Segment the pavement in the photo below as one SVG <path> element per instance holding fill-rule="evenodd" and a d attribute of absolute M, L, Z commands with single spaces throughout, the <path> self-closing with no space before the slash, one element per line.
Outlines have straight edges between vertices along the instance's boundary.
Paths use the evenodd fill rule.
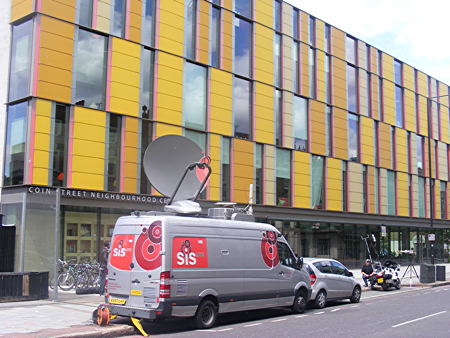
<path fill-rule="evenodd" d="M 87 295 L 78 295 L 73 291 L 58 291 L 58 301 L 46 300 L 0 303 L 0 337 L 75 337 L 115 337 L 133 335 L 136 331 L 130 321 L 120 318 L 113 320 L 108 326 L 100 327 L 92 323 L 92 313 L 100 303 L 104 303 L 104 297 L 95 294 Z M 401 284 L 405 287 L 434 287 L 444 285 L 450 285 L 450 264 L 441 264 L 446 266 L 446 281 L 439 281 L 434 283 L 422 284 L 412 271 L 407 270 L 407 266 L 401 266 L 399 274 L 401 278 L 405 274 Z M 369 298 L 378 292 L 363 287 L 362 299 Z M 363 285 L 359 268 L 351 270 L 359 282 Z M 415 268 L 419 275 L 421 270 L 417 264 Z M 50 290 L 50 298 L 54 291 Z"/>

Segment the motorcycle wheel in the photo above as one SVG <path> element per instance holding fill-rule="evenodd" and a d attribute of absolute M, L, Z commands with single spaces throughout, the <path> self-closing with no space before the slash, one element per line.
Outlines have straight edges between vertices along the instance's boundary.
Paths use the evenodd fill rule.
<path fill-rule="evenodd" d="M 382 289 L 385 291 L 388 291 L 389 289 L 389 285 L 388 284 L 384 282 L 382 285 Z"/>
<path fill-rule="evenodd" d="M 401 285 L 400 281 L 397 281 L 397 282 L 395 286 L 396 289 L 399 290 L 401 289 Z"/>

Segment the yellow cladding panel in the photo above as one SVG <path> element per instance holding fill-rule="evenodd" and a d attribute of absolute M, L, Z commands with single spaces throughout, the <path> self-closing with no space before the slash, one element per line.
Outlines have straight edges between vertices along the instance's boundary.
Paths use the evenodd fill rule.
<path fill-rule="evenodd" d="M 300 43 L 300 77 L 301 75 L 300 83 L 301 87 L 300 89 L 301 95 L 308 96 L 309 96 L 309 65 L 308 61 L 309 53 L 309 48 L 308 44 Z"/>
<path fill-rule="evenodd" d="M 167 124 L 161 123 L 156 123 L 155 128 L 155 138 L 157 138 L 161 136 L 173 134 L 178 135 L 182 135 L 182 128 L 180 127 L 175 126 Z"/>
<path fill-rule="evenodd" d="M 420 71 L 417 71 L 417 77 L 418 93 L 423 96 L 427 97 L 428 95 L 428 78 L 426 74 Z"/>
<path fill-rule="evenodd" d="M 449 134 L 449 108 L 443 105 L 440 105 L 440 140 L 448 144 L 450 143 Z"/>
<path fill-rule="evenodd" d="M 103 175 L 105 162 L 104 159 L 100 158 L 90 157 L 77 155 L 73 155 L 72 160 L 72 164 L 73 168 L 77 168 L 76 172 L 84 173 L 89 174 Z"/>
<path fill-rule="evenodd" d="M 325 94 L 326 96 L 325 79 L 326 74 L 325 69 L 325 53 L 322 51 L 317 49 L 316 51 L 317 73 L 317 100 L 324 102 L 326 99 Z"/>
<path fill-rule="evenodd" d="M 63 1 L 57 0 L 41 0 L 41 12 L 50 16 L 56 17 L 63 20 L 71 22 L 75 22 L 76 6 L 76 0 L 67 0 Z"/>
<path fill-rule="evenodd" d="M 229 10 L 230 11 L 234 10 L 233 9 L 233 0 L 222 0 L 221 3 L 222 7 L 223 7 Z"/>
<path fill-rule="evenodd" d="M 157 105 L 156 109 L 155 120 L 178 125 L 182 125 L 182 101 L 183 59 L 179 57 L 162 52 L 158 53 L 157 86 Z"/>
<path fill-rule="evenodd" d="M 374 167 L 368 165 L 367 170 L 367 192 L 368 196 L 367 197 L 368 213 L 375 213 L 376 209 L 375 208 L 375 182 L 374 178 L 375 172 Z"/>
<path fill-rule="evenodd" d="M 311 208 L 311 155 L 308 153 L 297 151 L 293 151 L 293 168 L 294 190 L 293 194 L 294 198 L 293 203 L 293 207 L 300 208 Z"/>
<path fill-rule="evenodd" d="M 373 75 L 371 77 L 371 103 L 372 117 L 377 120 L 380 120 L 380 110 L 379 89 L 379 79 L 377 76 Z"/>
<path fill-rule="evenodd" d="M 307 44 L 309 41 L 309 14 L 305 12 L 301 11 L 300 12 L 300 40 L 305 43 Z"/>
<path fill-rule="evenodd" d="M 294 143 L 293 134 L 293 105 L 294 95 L 288 91 L 283 91 L 282 102 L 282 146 L 289 147 L 287 148 L 292 148 Z"/>
<path fill-rule="evenodd" d="M 342 31 L 332 26 L 331 28 L 331 32 L 332 54 L 338 58 L 342 59 L 343 61 L 345 58 L 345 32 Z"/>
<path fill-rule="evenodd" d="M 74 106 L 74 117 L 75 115 L 74 121 L 80 123 L 90 124 L 99 126 L 104 127 L 106 122 L 106 116 L 104 112 L 88 108 L 78 106 Z"/>
<path fill-rule="evenodd" d="M 441 214 L 440 189 L 440 181 L 436 180 L 434 188 L 435 188 L 435 193 L 434 200 L 435 204 L 434 213 L 435 216 L 434 217 L 439 219 L 441 218 Z"/>
<path fill-rule="evenodd" d="M 264 172 L 264 196 L 263 201 L 265 205 L 275 205 L 276 188 L 275 173 L 275 147 L 270 145 L 264 145 L 264 164 L 263 168 Z"/>
<path fill-rule="evenodd" d="M 274 34 L 272 30 L 264 26 L 257 24 L 254 25 L 255 33 L 255 42 L 254 55 L 255 53 L 254 61 L 255 79 L 268 84 L 272 84 L 274 80 L 274 68 L 273 64 L 274 60 L 274 51 L 273 46 L 274 42 Z"/>
<path fill-rule="evenodd" d="M 358 163 L 352 162 L 348 162 L 348 169 L 347 167 L 348 172 L 347 176 L 348 194 L 348 211 L 353 212 L 364 212 L 363 208 L 363 204 L 362 202 L 364 198 L 363 193 L 363 176 L 362 165 Z"/>
<path fill-rule="evenodd" d="M 388 123 L 392 125 L 396 125 L 396 120 L 395 115 L 396 117 L 395 104 L 395 87 L 393 82 L 388 81 L 384 80 L 383 83 L 383 108 L 384 122 Z"/>
<path fill-rule="evenodd" d="M 12 0 L 11 3 L 11 15 L 10 19 L 12 23 L 13 22 L 33 12 L 34 10 L 34 5 L 35 1 L 33 0 Z"/>
<path fill-rule="evenodd" d="M 404 63 L 403 66 L 403 81 L 404 87 L 412 91 L 415 91 L 415 83 L 414 68 L 413 68 L 407 64 Z"/>
<path fill-rule="evenodd" d="M 50 101 L 42 100 L 35 100 L 35 134 L 31 136 L 34 137 L 33 161 L 32 176 L 32 184 L 48 185 L 49 163 L 50 155 L 49 155 L 51 139 L 51 124 L 52 104 Z"/>
<path fill-rule="evenodd" d="M 387 188 L 387 170 L 385 169 L 380 168 L 379 171 L 380 175 L 379 182 L 380 190 L 379 188 L 380 208 L 380 214 L 386 214 L 388 213 Z"/>
<path fill-rule="evenodd" d="M 293 36 L 293 6 L 291 5 L 286 2 L 282 2 L 282 28 L 281 28 L 283 33 L 289 36 Z"/>
<path fill-rule="evenodd" d="M 129 0 L 129 8 L 127 9 L 129 17 L 129 19 L 127 23 L 128 27 L 128 39 L 137 43 L 141 42 L 141 32 L 142 10 L 142 0 Z"/>
<path fill-rule="evenodd" d="M 220 176 L 221 168 L 221 136 L 216 134 L 208 134 L 209 141 L 208 142 L 209 149 L 208 153 L 211 158 L 211 162 L 210 164 L 212 171 L 207 187 L 208 199 L 211 200 L 217 201 L 221 199 L 220 191 L 221 187 L 221 174 Z"/>
<path fill-rule="evenodd" d="M 447 145 L 441 142 L 438 142 L 438 177 L 439 179 L 444 181 L 448 181 L 449 170 L 448 166 L 447 151 Z"/>
<path fill-rule="evenodd" d="M 400 216 L 409 216 L 409 191 L 408 187 L 409 187 L 408 177 L 407 173 L 397 172 L 397 215 Z"/>
<path fill-rule="evenodd" d="M 256 82 L 255 85 L 255 138 L 255 142 L 274 144 L 274 91 L 273 87 L 262 83 Z"/>
<path fill-rule="evenodd" d="M 226 11 L 221 11 L 222 16 L 221 37 L 221 68 L 227 71 L 232 71 L 233 49 L 233 13 Z M 255 25 L 256 27 L 259 25 Z M 256 33 L 255 38 L 256 40 Z"/>
<path fill-rule="evenodd" d="M 209 24 L 210 16 L 209 14 L 211 6 L 209 2 L 202 0 L 197 4 L 199 4 L 198 15 L 198 20 L 197 31 L 198 29 L 197 38 L 197 61 L 205 64 L 209 64 Z"/>
<path fill-rule="evenodd" d="M 210 68 L 210 83 L 209 87 L 210 93 L 209 108 L 209 131 L 215 133 L 230 136 L 232 135 L 232 81 L 233 79 L 232 74 L 215 68 Z"/>
<path fill-rule="evenodd" d="M 383 79 L 384 78 L 392 82 L 394 82 L 394 58 L 391 56 L 383 52 L 382 57 L 383 66 L 382 64 Z"/>
<path fill-rule="evenodd" d="M 332 91 L 333 95 L 332 99 L 335 106 L 345 109 L 347 108 L 347 99 L 346 76 L 346 65 L 345 61 L 332 57 L 332 72 L 333 82 L 332 80 L 333 86 Z"/>
<path fill-rule="evenodd" d="M 385 168 L 392 169 L 391 156 L 391 149 L 392 151 L 391 142 L 391 127 L 387 124 L 379 122 L 379 133 L 378 137 L 379 143 L 379 155 L 380 153 L 379 162 L 381 167 Z"/>
<path fill-rule="evenodd" d="M 367 81 L 368 77 L 367 72 L 363 71 L 365 70 L 361 70 L 358 72 L 359 78 L 359 111 L 361 115 L 367 116 L 369 115 L 368 108 L 368 88 Z"/>
<path fill-rule="evenodd" d="M 327 158 L 326 161 L 327 164 L 326 169 L 326 180 L 327 178 L 326 187 L 327 187 L 326 194 L 327 201 L 326 205 L 328 210 L 338 211 L 342 211 L 342 161 L 332 158 Z"/>
<path fill-rule="evenodd" d="M 140 53 L 140 46 L 132 42 L 113 37 L 112 40 L 112 49 L 110 85 L 110 99 L 109 110 L 113 112 L 134 116 L 138 116 L 139 112 L 139 89 L 140 61 L 139 57 Z"/>
<path fill-rule="evenodd" d="M 322 20 L 318 19 L 317 19 L 315 20 L 316 24 L 316 47 L 321 50 L 325 50 L 325 43 L 324 39 L 325 33 L 325 24 Z"/>
<path fill-rule="evenodd" d="M 71 188 L 87 189 L 94 190 L 104 190 L 104 176 L 102 175 L 90 173 L 73 172 L 72 175 L 72 183 Z"/>
<path fill-rule="evenodd" d="M 334 108 L 333 113 L 333 133 L 334 143 L 333 141 L 334 149 L 334 156 L 341 159 L 348 160 L 348 153 L 347 148 L 348 150 L 347 137 L 347 111 L 338 108 Z"/>
<path fill-rule="evenodd" d="M 438 83 L 439 95 L 438 101 L 441 105 L 445 105 L 447 107 L 449 106 L 450 98 L 448 95 L 449 94 L 450 94 L 448 86 L 444 83 L 440 82 Z M 442 95 L 446 95 L 447 96 L 442 96 Z"/>
<path fill-rule="evenodd" d="M 425 136 L 428 136 L 428 125 L 427 104 L 427 98 L 420 95 L 419 96 L 419 110 L 418 115 L 419 113 L 418 124 L 418 134 Z"/>
<path fill-rule="evenodd" d="M 367 60 L 367 66 L 366 64 L 367 54 L 367 50 L 366 43 L 358 39 L 357 44 L 358 52 L 357 50 L 358 56 L 358 63 L 359 67 L 365 70 L 369 70 L 369 66 L 370 60 Z"/>
<path fill-rule="evenodd" d="M 396 138 L 396 170 L 406 172 L 408 171 L 407 148 L 407 135 L 405 130 L 404 129 L 396 128 L 395 136 Z"/>
<path fill-rule="evenodd" d="M 157 23 L 159 32 L 159 49 L 178 55 L 183 55 L 184 31 L 184 0 L 173 0 L 171 1 L 159 1 L 159 22 Z"/>
<path fill-rule="evenodd" d="M 370 47 L 370 52 L 371 72 L 376 74 L 379 75 L 380 75 L 380 71 L 378 68 L 378 51 L 376 48 L 372 47 Z"/>
<path fill-rule="evenodd" d="M 416 122 L 415 99 L 415 94 L 414 92 L 407 89 L 404 90 L 404 91 L 405 115 L 405 128 L 410 131 L 415 132 L 416 132 Z"/>
<path fill-rule="evenodd" d="M 272 0 L 257 0 L 259 1 L 254 1 L 254 5 L 255 21 L 269 27 L 273 27 L 273 23 L 274 3 Z"/>
<path fill-rule="evenodd" d="M 361 133 L 361 162 L 365 164 L 374 165 L 374 121 L 370 118 L 362 116 L 360 117 Z"/>
<path fill-rule="evenodd" d="M 233 159 L 232 168 L 232 175 L 233 189 L 232 191 L 233 201 L 240 203 L 247 203 L 249 196 L 249 187 L 254 181 L 254 146 L 253 142 L 237 139 L 233 139 L 232 152 Z"/>
<path fill-rule="evenodd" d="M 97 3 L 97 8 L 96 27 L 93 27 L 103 32 L 108 33 L 109 33 L 110 29 L 110 23 L 111 17 L 110 19 L 111 11 L 111 0 L 98 0 Z"/>
<path fill-rule="evenodd" d="M 40 185 L 48 185 L 48 169 L 36 168 L 33 170 L 33 184 Z"/>
<path fill-rule="evenodd" d="M 293 43 L 293 39 L 283 34 L 282 41 L 282 83 L 281 85 L 284 89 L 296 91 L 296 89 L 293 89 L 293 68 L 294 66 L 292 57 Z"/>
<path fill-rule="evenodd" d="M 326 106 L 324 103 L 313 100 L 309 101 L 310 110 L 309 117 L 310 141 L 310 149 L 311 153 L 322 155 L 326 155 L 326 138 L 325 125 L 324 121 L 326 120 L 325 113 Z"/>
<path fill-rule="evenodd" d="M 41 23 L 41 35 L 38 56 L 37 82 L 35 90 L 37 96 L 61 102 L 71 102 L 72 72 L 72 64 L 74 25 L 45 16 L 40 17 Z"/>

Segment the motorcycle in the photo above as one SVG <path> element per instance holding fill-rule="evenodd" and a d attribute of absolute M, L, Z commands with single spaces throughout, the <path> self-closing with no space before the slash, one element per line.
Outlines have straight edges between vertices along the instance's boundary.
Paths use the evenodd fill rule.
<path fill-rule="evenodd" d="M 373 289 L 377 285 L 381 286 L 384 291 L 390 290 L 388 289 L 394 286 L 398 291 L 401 287 L 400 278 L 398 274 L 400 270 L 399 265 L 395 262 L 390 260 L 386 260 L 383 265 L 379 262 L 374 263 L 374 268 L 375 272 L 370 279 L 370 283 Z"/>

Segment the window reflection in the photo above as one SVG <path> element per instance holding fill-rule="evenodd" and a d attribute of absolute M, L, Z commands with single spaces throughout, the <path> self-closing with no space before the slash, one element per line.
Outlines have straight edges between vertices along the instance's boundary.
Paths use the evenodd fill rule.
<path fill-rule="evenodd" d="M 141 135 L 140 133 L 141 141 L 140 139 L 141 150 L 140 159 L 143 159 L 146 150 L 148 146 L 151 142 L 153 133 L 152 132 L 152 124 L 150 121 L 142 119 L 144 120 L 140 120 L 141 124 Z M 140 173 L 140 194 L 151 194 L 151 185 L 147 177 L 145 172 L 143 163 L 142 162 Z"/>
<path fill-rule="evenodd" d="M 184 31 L 185 35 L 184 40 L 185 38 L 185 56 L 190 59 L 195 59 L 196 37 L 196 22 L 197 0 L 185 0 L 185 29 Z"/>
<path fill-rule="evenodd" d="M 114 0 L 113 6 L 114 10 L 113 15 L 113 23 L 112 34 L 118 36 L 123 37 L 125 36 L 125 32 L 126 4 L 126 0 Z"/>
<path fill-rule="evenodd" d="M 91 27 L 92 23 L 92 22 L 93 0 L 79 0 L 79 24 L 83 26 L 90 27 Z"/>
<path fill-rule="evenodd" d="M 110 114 L 109 117 L 108 140 L 107 148 L 108 152 L 107 177 L 107 191 L 119 191 L 120 185 L 120 166 L 121 158 L 120 160 L 121 146 L 121 116 L 114 114 Z"/>
<path fill-rule="evenodd" d="M 275 0 L 274 7 L 274 26 L 276 31 L 281 31 L 281 14 L 282 8 L 281 3 L 279 0 Z"/>
<path fill-rule="evenodd" d="M 206 68 L 186 61 L 184 70 L 183 89 L 183 114 L 185 126 L 203 130 L 205 129 L 206 117 L 206 75 L 207 71 Z"/>
<path fill-rule="evenodd" d="M 347 109 L 352 112 L 356 112 L 357 110 L 357 87 L 356 72 L 356 68 L 350 65 L 347 65 L 347 101 L 348 99 L 347 105 Z"/>
<path fill-rule="evenodd" d="M 323 157 L 319 156 L 312 155 L 311 160 L 311 207 L 314 209 L 319 209 L 323 208 L 324 192 L 324 161 Z"/>
<path fill-rule="evenodd" d="M 234 69 L 235 73 L 243 76 L 250 77 L 251 73 L 251 52 L 252 40 L 251 36 L 252 32 L 252 27 L 251 23 L 245 20 L 236 17 L 234 21 L 235 32 L 234 43 Z"/>
<path fill-rule="evenodd" d="M 221 13 L 219 7 L 212 7 L 211 12 L 212 10 L 210 37 L 210 63 L 212 67 L 220 67 L 220 41 Z"/>
<path fill-rule="evenodd" d="M 291 153 L 289 150 L 277 148 L 276 151 L 276 190 L 277 206 L 291 206 L 291 201 L 290 195 L 291 187 Z"/>
<path fill-rule="evenodd" d="M 252 18 L 252 0 L 235 0 L 235 12 L 240 15 L 244 16 L 248 18 Z"/>
<path fill-rule="evenodd" d="M 75 81 L 74 98 L 75 104 L 98 109 L 104 109 L 105 103 L 106 62 L 107 56 L 107 41 L 106 37 L 81 29 L 78 32 L 78 37 L 75 50 Z"/>
<path fill-rule="evenodd" d="M 152 118 L 152 110 L 153 102 L 152 100 L 153 86 L 154 56 L 154 52 L 151 50 L 143 48 L 141 55 L 141 89 L 140 102 L 142 117 L 150 119 Z"/>
<path fill-rule="evenodd" d="M 28 21 L 12 27 L 11 60 L 11 66 L 9 84 L 9 101 L 13 101 L 25 97 L 29 96 L 30 92 L 31 68 L 31 53 L 33 37 L 33 20 Z"/>
<path fill-rule="evenodd" d="M 352 161 L 359 161 L 359 117 L 353 114 L 348 114 L 348 152 L 349 160 Z"/>
<path fill-rule="evenodd" d="M 149 46 L 153 46 L 154 42 L 154 32 L 155 4 L 155 0 L 144 0 L 143 3 L 144 9 L 143 7 L 142 28 L 142 43 Z"/>
<path fill-rule="evenodd" d="M 355 64 L 356 62 L 356 40 L 348 36 L 346 36 L 346 46 L 345 44 L 346 50 L 346 61 L 350 63 Z"/>
<path fill-rule="evenodd" d="M 281 35 L 276 33 L 275 35 L 274 44 L 274 74 L 275 86 L 280 87 L 281 87 Z"/>
<path fill-rule="evenodd" d="M 275 121 L 275 139 L 276 145 L 281 145 L 282 143 L 282 122 L 283 124 L 282 117 L 282 94 L 281 90 L 276 89 L 275 92 L 275 117 L 274 115 Z"/>
<path fill-rule="evenodd" d="M 395 84 L 402 85 L 402 64 L 400 61 L 396 60 L 394 62 L 394 70 L 395 80 Z"/>
<path fill-rule="evenodd" d="M 250 139 L 251 135 L 251 85 L 250 81 L 235 77 L 233 81 L 233 106 L 234 128 L 234 135 L 239 138 Z"/>
<path fill-rule="evenodd" d="M 403 127 L 403 88 L 399 87 L 400 86 L 395 86 L 395 92 L 396 112 L 396 125 L 399 127 Z"/>
<path fill-rule="evenodd" d="M 254 181 L 255 189 L 255 198 L 254 203 L 257 204 L 262 204 L 263 202 L 263 145 L 261 144 L 256 143 L 255 146 L 255 183 Z"/>
<path fill-rule="evenodd" d="M 66 178 L 66 168 L 68 132 L 69 112 L 69 107 L 61 104 L 56 104 L 55 108 L 54 117 L 52 120 L 53 128 L 53 139 L 51 144 L 53 145 L 52 168 L 52 186 L 65 186 Z"/>
<path fill-rule="evenodd" d="M 298 96 L 294 96 L 293 106 L 294 138 L 294 150 L 307 151 L 308 133 L 308 103 L 307 99 Z"/>
<path fill-rule="evenodd" d="M 387 193 L 388 213 L 390 215 L 395 215 L 396 211 L 395 190 L 395 172 L 393 171 L 388 170 L 387 173 Z"/>
<path fill-rule="evenodd" d="M 309 48 L 309 55 L 308 59 L 309 65 L 309 95 L 312 99 L 316 97 L 316 52 L 314 48 Z"/>
<path fill-rule="evenodd" d="M 230 150 L 231 146 L 230 145 L 231 141 L 230 138 L 222 137 L 222 163 L 221 172 L 222 194 L 222 201 L 230 201 Z"/>

